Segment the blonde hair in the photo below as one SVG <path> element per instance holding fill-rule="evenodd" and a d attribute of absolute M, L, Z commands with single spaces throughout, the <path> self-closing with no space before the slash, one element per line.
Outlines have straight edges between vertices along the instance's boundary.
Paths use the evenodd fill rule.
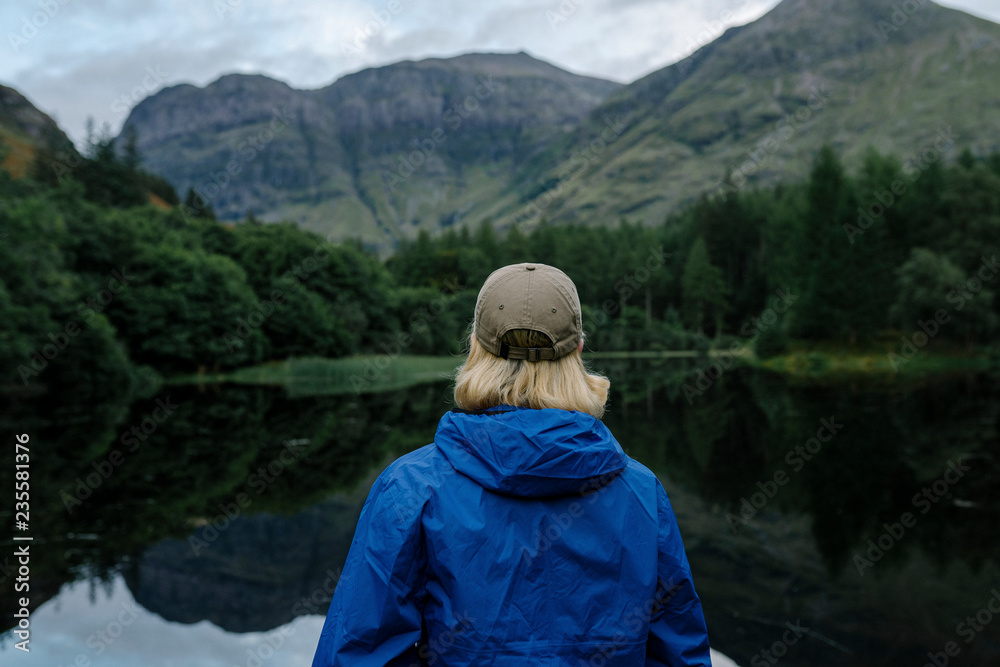
<path fill-rule="evenodd" d="M 470 337 L 468 357 L 456 374 L 454 396 L 455 404 L 461 409 L 476 411 L 503 405 L 527 407 L 536 409 L 551 408 L 580 411 L 601 419 L 608 397 L 610 382 L 606 377 L 591 372 L 586 368 L 578 348 L 558 359 L 532 362 L 506 359 L 493 355 L 481 346 L 473 333 Z M 514 347 L 541 348 L 554 346 L 548 336 L 537 331 L 518 329 L 505 333 L 500 340 Z"/>

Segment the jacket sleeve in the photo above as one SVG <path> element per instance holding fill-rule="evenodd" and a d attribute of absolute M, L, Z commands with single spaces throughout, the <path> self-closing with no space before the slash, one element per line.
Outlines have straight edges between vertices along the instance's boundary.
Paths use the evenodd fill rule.
<path fill-rule="evenodd" d="M 420 664 L 415 644 L 421 639 L 422 626 L 421 599 L 424 556 L 420 528 L 419 500 L 401 498 L 397 485 L 387 477 L 387 470 L 376 480 L 363 507 L 347 559 L 333 596 L 312 667 L 359 667 Z"/>
<path fill-rule="evenodd" d="M 711 662 L 707 629 L 700 601 L 694 588 L 692 576 L 675 516 L 663 486 L 657 481 L 659 533 L 658 544 L 658 584 L 651 615 L 646 657 L 646 667 L 655 666 L 684 667 L 695 666 L 711 667 Z"/>

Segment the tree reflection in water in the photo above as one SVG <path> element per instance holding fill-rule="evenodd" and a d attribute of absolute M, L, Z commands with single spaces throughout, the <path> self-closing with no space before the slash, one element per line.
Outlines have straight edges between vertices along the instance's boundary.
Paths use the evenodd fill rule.
<path fill-rule="evenodd" d="M 903 390 L 864 384 L 793 385 L 774 375 L 732 370 L 690 403 L 682 390 L 694 362 L 607 362 L 601 367 L 613 380 L 613 397 L 605 421 L 628 452 L 661 476 L 677 512 L 715 646 L 745 665 L 774 642 L 788 621 L 810 628 L 807 639 L 788 649 L 788 664 L 916 664 L 954 639 L 957 624 L 980 609 L 999 583 L 1000 470 L 996 457 L 1000 396 L 989 377 L 963 377 Z M 33 442 L 32 507 L 40 531 L 32 564 L 33 607 L 56 595 L 63 583 L 81 579 L 105 583 L 121 573 L 139 604 L 169 620 L 190 624 L 204 619 L 233 632 L 265 631 L 288 623 L 297 615 L 324 614 L 370 482 L 393 458 L 431 441 L 439 417 L 450 407 L 447 382 L 376 395 L 287 398 L 280 389 L 168 387 L 159 396 L 133 403 L 52 408 L 44 396 L 6 406 L 0 419 L 5 433 L 29 432 Z M 964 659 L 997 662 L 999 628 L 988 627 L 962 650 Z M 933 503 L 914 502 L 959 459 L 970 469 Z M 916 521 L 874 561 L 868 547 L 908 511 Z M 12 618 L 12 579 L 2 581 L 5 617 Z M 167 400 L 176 407 L 165 419 L 150 418 L 156 411 Z M 858 556 L 871 562 L 859 575 Z M 822 424 L 844 425 L 833 433 Z"/>

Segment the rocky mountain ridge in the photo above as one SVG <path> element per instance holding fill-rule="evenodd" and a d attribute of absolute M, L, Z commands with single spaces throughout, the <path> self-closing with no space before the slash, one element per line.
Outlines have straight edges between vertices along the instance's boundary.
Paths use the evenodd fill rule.
<path fill-rule="evenodd" d="M 345 76 L 323 90 L 299 91 L 262 76 L 228 75 L 202 89 L 187 85 L 171 87 L 143 101 L 134 109 L 125 126 L 136 128 L 146 168 L 164 175 L 183 193 L 194 187 L 222 219 L 238 220 L 251 211 L 263 219 L 291 218 L 314 230 L 383 245 L 413 234 L 415 228 L 446 226 L 463 218 L 462 205 L 452 206 L 456 198 L 476 193 L 477 199 L 491 200 L 506 183 L 505 173 L 544 148 L 556 136 L 576 128 L 585 115 L 620 84 L 574 75 L 523 54 L 473 54 L 442 60 L 408 61 Z"/>
<path fill-rule="evenodd" d="M 488 221 L 501 230 L 516 225 L 529 229 L 545 218 L 557 223 L 616 224 L 622 217 L 652 225 L 702 195 L 802 180 L 821 145 L 830 144 L 854 167 L 870 147 L 912 162 L 943 136 L 951 137 L 937 157 L 951 161 L 967 146 L 980 155 L 1000 150 L 1000 90 L 994 79 L 1000 59 L 1000 25 L 923 0 L 785 0 L 758 21 L 728 31 L 683 60 L 626 85 L 572 74 L 525 54 L 470 54 L 453 58 L 402 62 L 350 74 L 319 90 L 298 90 L 262 75 L 228 75 L 202 88 L 184 84 L 165 89 L 135 105 L 124 128 L 136 130 L 146 170 L 164 175 L 182 195 L 191 187 L 226 221 L 237 221 L 252 213 L 263 221 L 290 220 L 333 239 L 355 238 L 385 253 L 415 234 Z M 0 120 L 26 113 L 0 101 Z"/>
<path fill-rule="evenodd" d="M 40 145 L 50 144 L 61 150 L 74 150 L 70 140 L 51 117 L 41 111 L 19 92 L 12 88 L 0 84 L 0 141 L 4 146 L 4 154 L 0 154 L 0 165 L 19 176 L 26 175 L 34 158 L 36 150 Z"/>

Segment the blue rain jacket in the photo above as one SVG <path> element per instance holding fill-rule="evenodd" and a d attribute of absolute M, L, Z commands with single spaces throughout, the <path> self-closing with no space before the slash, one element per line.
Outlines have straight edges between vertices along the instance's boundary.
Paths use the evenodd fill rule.
<path fill-rule="evenodd" d="M 627 456 L 601 420 L 577 411 L 504 407 L 476 413 L 455 410 L 441 418 L 434 442 L 396 460 L 377 478 L 363 508 L 346 564 L 336 588 L 312 667 L 393 665 L 472 666 L 570 666 L 711 665 L 706 626 L 672 507 L 660 482 L 647 468 Z"/>

